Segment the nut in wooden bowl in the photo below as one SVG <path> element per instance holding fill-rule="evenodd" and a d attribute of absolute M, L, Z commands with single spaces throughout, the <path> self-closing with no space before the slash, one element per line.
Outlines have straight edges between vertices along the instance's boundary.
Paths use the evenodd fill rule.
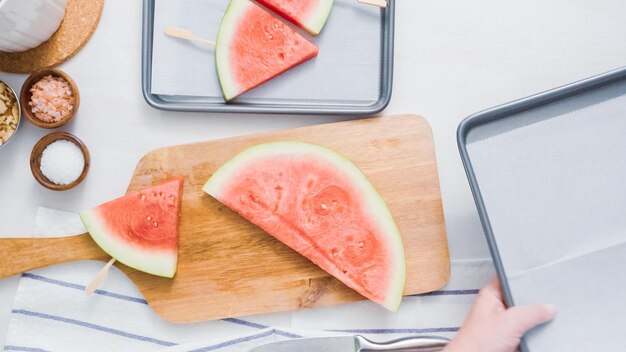
<path fill-rule="evenodd" d="M 84 143 L 76 137 L 66 132 L 53 132 L 41 138 L 34 146 L 30 158 L 30 163 L 31 171 L 35 179 L 43 186 L 51 190 L 58 191 L 68 190 L 78 185 L 86 176 L 90 166 L 90 154 Z"/>
<path fill-rule="evenodd" d="M 21 119 L 21 114 L 20 103 L 14 90 L 9 85 L 2 81 L 0 81 L 0 148 L 6 145 L 16 133 Z"/>
<path fill-rule="evenodd" d="M 80 101 L 80 94 L 77 86 L 74 80 L 66 73 L 58 69 L 45 69 L 33 73 L 27 78 L 22 87 L 20 97 L 21 106 L 24 114 L 30 122 L 39 127 L 50 129 L 60 127 L 72 119 L 76 113 L 78 109 Z"/>

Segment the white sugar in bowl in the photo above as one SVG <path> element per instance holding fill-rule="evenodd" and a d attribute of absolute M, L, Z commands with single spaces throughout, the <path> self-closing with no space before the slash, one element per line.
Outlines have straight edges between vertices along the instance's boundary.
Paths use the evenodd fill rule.
<path fill-rule="evenodd" d="M 35 145 L 31 153 L 30 162 L 31 171 L 35 179 L 44 187 L 54 191 L 63 191 L 68 190 L 78 185 L 86 177 L 90 164 L 90 154 L 87 148 L 83 142 L 75 136 L 67 132 L 57 131 L 44 136 Z"/>

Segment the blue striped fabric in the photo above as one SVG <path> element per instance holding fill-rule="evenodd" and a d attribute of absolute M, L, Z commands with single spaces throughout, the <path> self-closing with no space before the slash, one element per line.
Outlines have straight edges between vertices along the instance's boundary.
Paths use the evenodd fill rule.
<path fill-rule="evenodd" d="M 21 277 L 40 281 L 64 287 L 71 288 L 78 290 L 83 291 L 85 290 L 85 286 L 54 279 L 45 277 L 40 275 L 36 275 L 32 273 L 23 273 Z M 96 294 L 138 303 L 146 304 L 147 306 L 147 302 L 145 299 L 111 292 L 103 290 L 97 289 L 93 292 Z"/>
<path fill-rule="evenodd" d="M 59 280 L 27 272 L 22 274 L 22 277 L 76 290 L 84 291 L 85 286 Z M 98 289 L 93 293 L 112 298 L 148 305 L 145 299 L 130 296 L 103 290 Z M 56 317 L 39 313 L 20 310 L 13 310 L 13 314 L 22 314 L 51 319 L 68 323 L 73 323 L 87 327 L 91 327 L 88 322 L 73 321 L 71 322 L 61 317 Z M 258 329 L 264 329 L 269 328 L 269 326 L 252 322 L 237 318 L 226 318 L 220 320 L 228 322 Z M 287 337 L 301 337 L 284 331 L 276 330 L 276 334 L 282 334 Z M 108 331 L 105 327 L 100 328 L 92 327 L 92 328 L 103 331 L 113 333 L 112 331 Z M 173 345 L 175 343 L 163 342 L 165 343 L 158 343 L 166 346 Z M 121 332 L 117 335 L 123 335 L 125 332 Z"/>
<path fill-rule="evenodd" d="M 7 345 L 3 347 L 5 351 L 16 351 L 35 352 L 50 352 L 48 351 L 43 349 L 30 347 L 23 346 Z"/>
<path fill-rule="evenodd" d="M 257 334 L 251 336 L 247 336 L 230 340 L 224 342 L 190 350 L 189 352 L 200 352 L 213 351 L 221 349 L 246 342 L 270 336 L 276 333 L 275 329 Z"/>
<path fill-rule="evenodd" d="M 103 325 L 62 316 L 23 309 L 13 309 L 13 315 L 23 315 L 40 319 L 49 320 L 64 324 L 72 325 L 83 328 L 140 341 L 158 346 L 176 346 L 179 342 L 142 335 Z M 221 321 L 243 326 L 254 329 L 263 330 L 259 333 L 226 340 L 221 342 L 189 350 L 190 351 L 215 351 L 239 344 L 274 335 L 286 338 L 297 338 L 303 336 L 287 331 L 274 328 L 267 330 L 271 326 L 239 318 L 228 318 Z M 459 330 L 459 326 L 441 326 L 443 327 L 411 328 L 339 329 L 326 329 L 330 332 L 354 334 L 422 334 L 453 333 Z M 83 291 L 85 287 L 79 284 L 33 273 L 23 273 L 22 278 L 26 280 L 31 280 L 75 291 Z M 478 294 L 478 289 L 463 289 L 461 290 L 444 290 L 413 296 L 422 299 L 430 297 L 447 296 L 470 296 Z M 143 305 L 147 304 L 143 298 L 128 295 L 100 289 L 94 294 L 113 299 Z M 7 345 L 4 350 L 11 351 L 49 351 L 41 348 L 12 345 Z"/>
<path fill-rule="evenodd" d="M 50 319 L 69 324 L 72 324 L 130 338 L 165 346 L 172 346 L 177 344 L 175 343 L 138 335 L 82 321 L 30 311 L 17 309 L 12 311 L 15 314 L 20 314 L 32 316 L 44 319 Z M 447 332 L 454 332 L 458 331 L 459 327 L 434 327 L 432 328 L 412 329 L 404 328 L 392 329 L 394 328 L 382 329 L 330 329 L 326 331 L 359 334 L 421 334 Z M 22 277 L 76 290 L 84 291 L 85 286 L 46 277 L 30 273 L 23 273 Z M 423 297 L 432 296 L 457 295 L 474 295 L 478 293 L 478 289 L 469 289 L 467 290 L 449 290 L 435 291 L 426 294 L 414 295 Z M 96 290 L 95 294 L 136 303 L 147 304 L 144 299 L 125 295 L 103 290 Z M 238 318 L 225 318 L 224 321 L 242 325 L 258 329 L 267 329 L 269 326 L 252 322 Z M 273 329 L 271 333 L 291 338 L 298 338 L 303 336 L 301 336 L 277 329 Z"/>
<path fill-rule="evenodd" d="M 67 324 L 71 324 L 107 333 L 121 336 L 142 341 L 156 344 L 164 346 L 174 346 L 176 343 L 139 335 L 91 323 L 83 321 L 42 313 L 19 309 L 15 309 L 11 311 L 14 314 L 20 314 L 45 319 L 53 320 Z"/>
<path fill-rule="evenodd" d="M 158 351 L 162 349 L 168 352 L 207 351 L 234 352 L 246 351 L 254 345 L 279 340 L 312 336 L 346 334 L 360 334 L 380 340 L 420 334 L 435 334 L 450 337 L 456 332 L 480 287 L 492 277 L 493 271 L 488 260 L 474 263 L 452 266 L 452 281 L 439 291 L 405 297 L 400 313 L 392 314 L 369 302 L 364 302 L 334 307 L 308 309 L 295 312 L 271 314 L 262 316 L 230 318 L 209 322 L 182 326 L 165 322 L 156 316 L 138 290 L 122 272 L 114 268 L 110 271 L 108 281 L 90 297 L 84 295 L 85 284 L 101 269 L 101 263 L 73 263 L 29 272 L 22 275 L 14 304 L 5 351 L 92 351 L 107 350 Z"/>
<path fill-rule="evenodd" d="M 83 321 L 44 313 L 20 309 L 14 309 L 12 314 L 18 314 L 70 324 L 132 339 L 163 346 L 175 346 L 176 342 L 157 339 Z M 433 327 L 416 329 L 404 328 L 364 329 L 330 329 L 326 331 L 355 334 L 427 334 L 458 331 L 459 327 Z M 297 338 L 302 336 L 278 329 L 274 329 L 258 334 L 239 339 L 233 339 L 217 344 L 204 347 L 193 351 L 213 351 L 239 343 L 265 337 L 273 334 L 290 338 Z M 48 284 L 62 287 L 73 290 L 84 291 L 85 286 L 32 273 L 25 273 L 21 276 L 26 279 L 34 280 Z M 95 291 L 95 294 L 119 300 L 145 305 L 148 303 L 141 298 L 99 289 Z M 454 295 L 474 295 L 478 293 L 478 289 L 468 289 L 464 290 L 443 290 L 414 296 L 422 297 Z M 227 318 L 222 321 L 257 329 L 266 329 L 270 326 L 238 318 Z M 4 350 L 21 351 L 46 351 L 41 349 L 8 345 Z"/>

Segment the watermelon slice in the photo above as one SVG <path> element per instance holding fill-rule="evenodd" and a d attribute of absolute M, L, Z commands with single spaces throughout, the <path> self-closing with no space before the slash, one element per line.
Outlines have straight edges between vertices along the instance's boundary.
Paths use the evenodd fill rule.
<path fill-rule="evenodd" d="M 318 35 L 326 22 L 333 5 L 333 0 L 258 0 L 258 2 L 276 12 L 286 19 L 309 32 L 313 35 Z"/>
<path fill-rule="evenodd" d="M 256 4 L 248 0 L 232 0 L 221 22 L 215 47 L 217 73 L 224 98 L 228 101 L 311 58 L 315 57 L 318 52 L 318 48 L 287 25 Z"/>
<path fill-rule="evenodd" d="M 86 211 L 80 213 L 81 220 L 94 240 L 104 251 L 117 260 L 128 266 L 150 274 L 171 278 L 176 273 L 178 245 L 178 229 L 182 195 L 183 177 L 176 177 L 150 188 L 134 192 Z"/>
<path fill-rule="evenodd" d="M 274 142 L 255 146 L 240 153 L 217 170 L 203 187 L 204 191 L 304 256 L 357 292 L 393 311 L 397 311 L 403 294 L 406 268 L 402 239 L 390 212 L 382 198 L 363 173 L 349 160 L 333 151 L 317 145 L 299 142 Z"/>

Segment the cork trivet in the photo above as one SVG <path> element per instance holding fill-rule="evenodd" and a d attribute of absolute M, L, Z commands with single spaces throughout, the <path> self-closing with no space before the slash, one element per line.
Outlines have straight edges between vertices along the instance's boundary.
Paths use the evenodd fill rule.
<path fill-rule="evenodd" d="M 75 55 L 88 41 L 98 25 L 102 12 L 104 0 L 68 0 L 65 16 L 59 28 L 49 40 L 37 47 L 23 52 L 9 53 L 0 51 L 0 71 L 19 73 L 27 73 L 42 69 L 56 67 Z"/>

